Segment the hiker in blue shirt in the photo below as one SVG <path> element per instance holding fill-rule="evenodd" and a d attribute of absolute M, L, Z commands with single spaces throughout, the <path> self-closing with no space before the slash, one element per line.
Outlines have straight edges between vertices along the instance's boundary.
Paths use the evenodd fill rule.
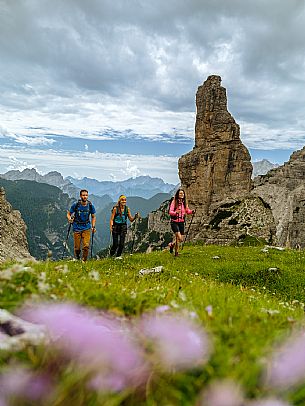
<path fill-rule="evenodd" d="M 92 203 L 88 199 L 88 191 L 84 189 L 80 191 L 80 198 L 77 202 L 73 203 L 70 209 L 67 213 L 67 217 L 69 222 L 73 224 L 74 248 L 74 254 L 76 259 L 80 259 L 81 249 L 82 244 L 82 259 L 84 262 L 87 260 L 89 251 L 91 232 L 95 233 L 96 229 L 95 228 L 96 218 L 95 214 L 96 212 L 95 208 Z M 90 214 L 91 218 L 92 221 L 90 221 Z"/>
<path fill-rule="evenodd" d="M 117 203 L 113 208 L 110 220 L 110 232 L 112 232 L 113 245 L 110 250 L 110 255 L 113 256 L 116 254 L 116 257 L 121 257 L 124 247 L 125 238 L 127 233 L 127 218 L 132 222 L 140 215 L 136 212 L 134 217 L 131 216 L 130 209 L 126 205 L 126 196 L 121 195 Z"/>

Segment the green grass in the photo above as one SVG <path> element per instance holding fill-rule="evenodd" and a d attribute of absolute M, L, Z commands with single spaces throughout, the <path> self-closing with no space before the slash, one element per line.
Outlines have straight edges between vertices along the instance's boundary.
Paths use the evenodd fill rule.
<path fill-rule="evenodd" d="M 186 245 L 178 258 L 174 258 L 166 251 L 147 254 L 126 255 L 122 261 L 107 259 L 89 261 L 85 264 L 77 262 L 38 262 L 30 265 L 34 271 L 17 273 L 10 281 L 0 280 L 1 297 L 0 306 L 14 312 L 25 300 L 74 301 L 86 306 L 108 310 L 119 316 L 136 317 L 161 305 L 170 305 L 174 311 L 195 313 L 199 321 L 211 335 L 214 349 L 208 364 L 185 373 L 163 375 L 151 383 L 152 388 L 139 398 L 128 395 L 124 401 L 126 405 L 194 405 L 200 391 L 213 379 L 229 377 L 241 383 L 248 397 L 260 397 L 265 391 L 260 382 L 263 360 L 268 354 L 273 343 L 284 339 L 295 327 L 304 323 L 305 282 L 305 253 L 301 251 L 269 249 L 268 253 L 262 252 L 261 247 L 222 247 L 195 245 L 191 246 Z M 98 400 L 94 395 L 87 395 L 86 404 L 121 404 L 121 398 L 117 395 Z M 305 396 L 301 389 L 287 395 L 293 405 L 305 405 Z M 139 276 L 140 268 L 150 268 L 163 265 L 163 273 Z M 15 356 L 33 364 L 33 357 L 24 352 Z M 14 355 L 2 354 L 2 364 L 14 358 Z M 212 306 L 214 315 L 208 316 L 206 306 Z M 70 396 L 67 383 L 65 398 L 67 403 Z M 4 270 L 9 266 L 2 263 L 0 269 Z M 81 404 L 76 394 L 75 404 Z M 64 266 L 68 266 L 68 272 L 64 272 Z M 79 396 L 86 396 L 79 390 Z M 99 280 L 93 279 L 98 274 Z"/>

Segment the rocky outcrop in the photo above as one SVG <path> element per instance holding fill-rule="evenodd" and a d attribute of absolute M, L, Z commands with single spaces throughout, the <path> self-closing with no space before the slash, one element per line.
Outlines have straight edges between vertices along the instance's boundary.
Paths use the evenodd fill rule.
<path fill-rule="evenodd" d="M 240 130 L 239 126 L 227 109 L 226 89 L 221 86 L 221 78 L 217 76 L 210 76 L 198 89 L 196 97 L 197 111 L 195 129 L 195 146 L 192 151 L 180 158 L 179 163 L 179 173 L 182 188 L 186 191 L 191 209 L 196 207 L 196 212 L 188 238 L 193 241 L 200 240 L 210 244 L 228 244 L 238 241 L 242 241 L 249 235 L 273 243 L 275 232 L 274 221 L 270 207 L 261 198 L 249 195 L 253 186 L 251 181 L 252 167 L 249 152 L 240 139 Z"/>
<path fill-rule="evenodd" d="M 221 77 L 212 75 L 208 77 L 204 84 L 198 88 L 196 99 L 197 111 L 195 129 L 195 146 L 193 150 L 179 159 L 179 174 L 182 186 L 186 191 L 191 206 L 195 206 L 199 215 L 207 218 L 215 208 L 224 200 L 239 199 L 248 194 L 252 186 L 251 182 L 252 166 L 248 149 L 241 143 L 239 126 L 227 109 L 226 89 L 221 86 Z"/>
<path fill-rule="evenodd" d="M 152 250 L 165 248 L 172 240 L 172 236 L 173 236 L 170 225 L 170 217 L 168 214 L 169 199 L 168 201 L 163 202 L 159 208 L 149 213 L 147 217 L 139 219 L 132 224 L 128 231 L 126 241 L 126 251 L 133 252 L 149 252 Z"/>
<path fill-rule="evenodd" d="M 294 248 L 299 247 L 304 248 L 305 246 L 305 151 L 305 146 L 302 150 L 294 152 L 291 156 L 288 162 L 278 168 L 270 170 L 266 175 L 255 178 L 254 183 L 254 188 L 253 193 L 259 196 L 270 205 L 275 220 L 276 236 L 279 245 Z"/>
<path fill-rule="evenodd" d="M 254 244 L 265 242 L 272 245 L 275 241 L 275 226 L 272 212 L 268 204 L 260 197 L 250 195 L 240 200 L 234 200 L 229 203 L 224 203 L 219 206 L 209 218 L 209 223 L 201 225 L 201 231 L 192 236 L 193 241 L 197 239 L 202 240 L 207 244 L 217 244 L 226 245 L 234 243 L 237 244 L 249 243 Z"/>
<path fill-rule="evenodd" d="M 197 112 L 195 130 L 195 145 L 192 151 L 179 159 L 179 173 L 182 188 L 184 188 L 188 197 L 190 208 L 195 208 L 196 212 L 188 236 L 189 241 L 202 241 L 207 244 L 231 244 L 265 242 L 271 245 L 275 244 L 282 247 L 305 248 L 305 148 L 292 154 L 288 162 L 281 166 L 270 170 L 266 175 L 256 177 L 252 183 L 251 179 L 252 167 L 249 154 L 245 146 L 241 143 L 239 127 L 227 109 L 226 90 L 220 85 L 221 81 L 220 76 L 210 76 L 203 85 L 199 87 L 196 98 Z M 134 245 L 142 251 L 165 246 L 170 237 L 169 219 L 164 217 L 168 204 L 149 215 L 142 231 L 142 240 L 136 236 Z M 190 223 L 190 217 L 186 223 L 186 231 Z M 265 160 L 264 166 L 271 164 Z"/>
<path fill-rule="evenodd" d="M 32 259 L 31 255 L 29 254 L 26 233 L 26 226 L 19 211 L 13 210 L 11 205 L 7 202 L 4 189 L 0 187 L 0 261 L 3 261 L 11 259 L 15 260 L 26 259 Z"/>

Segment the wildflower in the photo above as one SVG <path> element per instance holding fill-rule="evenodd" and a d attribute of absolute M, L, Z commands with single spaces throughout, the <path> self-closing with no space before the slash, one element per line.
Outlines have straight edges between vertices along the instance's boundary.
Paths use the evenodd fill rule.
<path fill-rule="evenodd" d="M 212 305 L 208 305 L 205 309 L 207 313 L 208 316 L 211 317 L 213 316 L 213 309 Z"/>
<path fill-rule="evenodd" d="M 44 293 L 48 291 L 50 289 L 50 285 L 49 284 L 42 281 L 39 281 L 38 284 L 38 289 L 40 293 Z"/>
<path fill-rule="evenodd" d="M 144 371 L 146 367 L 143 361 L 141 350 L 135 344 L 130 337 L 130 333 L 127 329 L 123 329 L 121 324 L 104 316 L 98 316 L 94 313 L 72 304 L 62 304 L 50 303 L 25 311 L 25 315 L 32 321 L 44 324 L 49 331 L 55 345 L 72 359 L 77 361 L 81 366 L 100 375 L 99 381 L 106 380 L 106 376 L 116 376 L 126 386 L 142 382 L 145 376 Z"/>
<path fill-rule="evenodd" d="M 89 277 L 94 280 L 97 281 L 100 279 L 100 275 L 99 272 L 93 270 L 89 273 Z"/>
<path fill-rule="evenodd" d="M 210 385 L 210 386 L 203 395 L 202 400 L 199 406 L 240 406 L 244 405 L 244 401 L 243 397 L 242 392 L 239 386 L 232 381 L 226 380 L 228 381 L 224 381 L 216 382 Z"/>
<path fill-rule="evenodd" d="M 305 336 L 304 333 L 299 336 L 292 337 L 275 352 L 271 358 L 267 369 L 266 382 L 270 386 L 281 389 L 286 389 L 299 383 L 305 379 Z"/>
<path fill-rule="evenodd" d="M 166 369 L 176 368 L 181 370 L 194 367 L 200 363 L 205 362 L 209 353 L 210 347 L 207 335 L 204 331 L 188 319 L 176 316 L 164 314 L 160 315 L 144 317 L 141 327 L 145 337 L 151 342 L 158 359 Z"/>
<path fill-rule="evenodd" d="M 186 301 L 186 296 L 184 292 L 183 291 L 179 291 L 179 297 L 182 301 Z"/>
<path fill-rule="evenodd" d="M 162 313 L 167 311 L 170 310 L 170 306 L 166 305 L 162 305 L 160 306 L 159 306 L 154 310 L 158 313 Z"/>
<path fill-rule="evenodd" d="M 249 403 L 248 406 L 292 406 L 289 404 L 281 400 L 273 398 L 269 398 L 271 399 L 264 399 L 252 402 Z"/>
<path fill-rule="evenodd" d="M 11 398 L 21 398 L 26 399 L 29 401 L 36 401 L 44 399 L 49 395 L 52 388 L 51 380 L 47 375 L 37 374 L 21 366 L 17 368 L 15 367 L 8 368 L 0 377 L 0 391 L 4 398 L 9 400 Z"/>
<path fill-rule="evenodd" d="M 33 272 L 33 269 L 30 267 L 24 266 L 21 264 L 16 264 L 11 267 L 4 270 L 0 271 L 0 279 L 5 280 L 11 280 L 11 279 L 14 275 L 15 274 L 22 272 Z"/>

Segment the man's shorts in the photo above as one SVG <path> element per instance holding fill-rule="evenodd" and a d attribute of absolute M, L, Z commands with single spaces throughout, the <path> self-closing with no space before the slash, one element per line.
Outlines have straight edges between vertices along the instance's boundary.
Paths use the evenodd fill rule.
<path fill-rule="evenodd" d="M 174 233 L 180 232 L 181 235 L 184 235 L 184 222 L 171 222 L 171 228 Z"/>

